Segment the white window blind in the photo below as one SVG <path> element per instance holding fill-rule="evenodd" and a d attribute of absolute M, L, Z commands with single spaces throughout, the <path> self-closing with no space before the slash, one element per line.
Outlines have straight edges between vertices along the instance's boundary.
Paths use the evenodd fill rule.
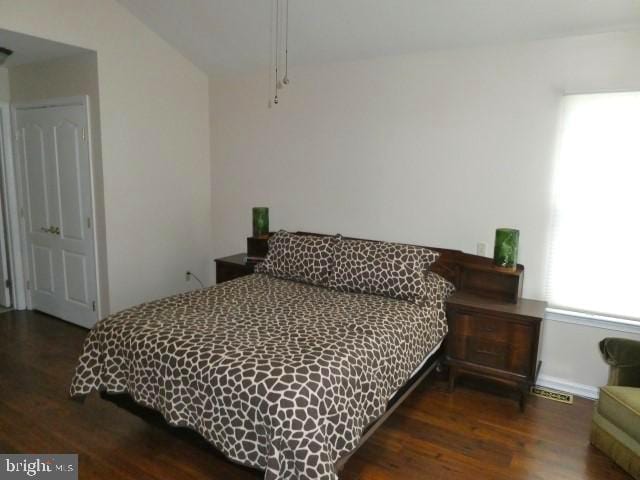
<path fill-rule="evenodd" d="M 640 92 L 566 95 L 564 101 L 554 175 L 551 244 L 546 288 L 548 300 L 553 307 L 623 318 L 640 319 Z"/>

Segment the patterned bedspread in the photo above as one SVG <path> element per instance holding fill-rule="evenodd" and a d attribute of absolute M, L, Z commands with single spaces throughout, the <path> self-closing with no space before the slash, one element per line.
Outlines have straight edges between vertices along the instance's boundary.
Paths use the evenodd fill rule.
<path fill-rule="evenodd" d="M 414 369 L 447 333 L 443 301 L 428 307 L 384 297 L 347 293 L 256 274 L 212 287 L 151 302 L 117 313 L 98 323 L 87 336 L 71 387 L 71 394 L 77 397 L 98 389 L 113 393 L 127 392 L 139 403 L 161 412 L 171 425 L 193 428 L 231 459 L 245 465 L 265 470 L 265 479 L 337 479 L 334 463 L 356 446 L 366 426 L 384 412 L 388 399 L 405 383 Z"/>

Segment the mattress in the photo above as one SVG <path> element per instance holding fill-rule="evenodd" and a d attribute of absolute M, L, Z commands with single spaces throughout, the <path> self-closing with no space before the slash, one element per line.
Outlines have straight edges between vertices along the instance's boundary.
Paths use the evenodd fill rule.
<path fill-rule="evenodd" d="M 441 343 L 447 331 L 443 299 L 426 306 L 379 296 L 350 293 L 254 274 L 213 287 L 161 299 L 122 311 L 98 322 L 86 338 L 71 386 L 71 395 L 85 395 L 97 390 L 112 393 L 128 393 L 137 402 L 160 412 L 170 424 L 194 429 L 234 462 L 264 470 L 266 479 L 336 479 L 335 462 L 356 447 L 367 426 L 384 413 L 389 399 L 401 388 L 429 354 Z"/>

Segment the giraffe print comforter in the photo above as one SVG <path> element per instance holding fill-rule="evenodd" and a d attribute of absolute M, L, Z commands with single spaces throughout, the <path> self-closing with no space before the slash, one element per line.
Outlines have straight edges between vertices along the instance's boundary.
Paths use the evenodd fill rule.
<path fill-rule="evenodd" d="M 337 479 L 334 463 L 356 446 L 366 426 L 383 413 L 388 400 L 408 379 L 412 371 L 446 334 L 443 291 L 428 307 L 384 297 L 350 293 L 254 274 L 213 287 L 181 294 L 130 308 L 100 321 L 87 336 L 71 386 L 72 396 L 86 395 L 95 390 L 130 394 L 138 403 L 161 412 L 171 425 L 193 428 L 233 461 L 265 471 L 265 479 Z"/>

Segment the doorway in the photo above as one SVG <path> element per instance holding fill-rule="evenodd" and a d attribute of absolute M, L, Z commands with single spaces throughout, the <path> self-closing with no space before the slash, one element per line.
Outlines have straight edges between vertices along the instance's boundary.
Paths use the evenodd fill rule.
<path fill-rule="evenodd" d="M 6 131 L 12 131 L 5 138 L 10 150 L 1 163 L 8 172 L 1 182 L 9 194 L 4 222 L 10 240 L 7 244 L 8 272 L 13 288 L 9 295 L 16 309 L 34 309 L 85 327 L 92 327 L 97 320 L 108 314 L 108 298 L 106 270 L 106 238 L 102 176 L 97 58 L 97 52 L 0 29 L 0 45 L 14 51 L 0 70 L 0 104 L 5 101 L 3 112 L 9 112 L 3 122 Z M 2 287 L 2 257 L 0 253 L 0 291 Z M 3 69 L 10 89 L 2 85 Z"/>

